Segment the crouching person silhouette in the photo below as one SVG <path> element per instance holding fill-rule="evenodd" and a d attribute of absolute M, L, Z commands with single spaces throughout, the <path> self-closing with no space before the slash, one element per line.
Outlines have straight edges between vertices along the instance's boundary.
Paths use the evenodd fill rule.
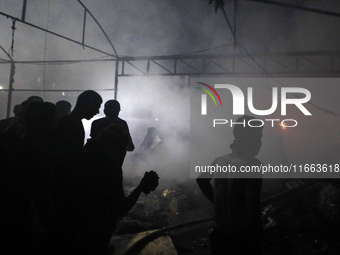
<path fill-rule="evenodd" d="M 111 236 L 120 217 L 126 214 L 134 205 L 142 192 L 147 194 L 155 190 L 158 185 L 159 178 L 156 172 L 150 171 L 145 173 L 139 184 L 131 194 L 126 197 L 123 188 L 123 177 L 121 165 L 122 156 L 121 149 L 125 151 L 128 141 L 128 134 L 124 128 L 115 124 L 111 124 L 99 133 L 98 137 L 90 139 L 84 147 L 82 161 L 76 169 L 70 170 L 75 172 L 73 182 L 75 187 L 67 199 L 71 200 L 63 203 L 67 205 L 67 216 L 66 223 L 67 231 L 60 231 L 65 239 L 65 232 L 67 232 L 68 240 L 64 240 L 58 244 L 58 248 L 66 243 L 68 247 L 64 247 L 64 251 L 59 250 L 59 254 L 66 254 L 61 252 L 73 250 L 73 254 L 103 255 L 107 254 L 109 241 Z M 67 186 L 73 186 L 69 182 Z"/>
<path fill-rule="evenodd" d="M 225 255 L 261 254 L 261 241 L 262 229 L 260 201 L 262 184 L 261 173 L 222 173 L 211 178 L 209 173 L 202 173 L 197 180 L 198 185 L 205 196 L 214 204 L 215 210 L 215 227 L 210 236 L 210 241 L 212 254 Z M 212 165 L 227 166 L 229 165 L 234 166 L 239 170 L 242 166 L 248 166 L 261 165 L 261 161 L 254 157 L 259 153 L 261 147 L 262 127 L 253 127 L 247 126 L 248 121 L 255 118 L 247 116 L 243 116 L 237 119 L 237 123 L 246 122 L 245 126 L 239 124 L 234 126 L 233 132 L 235 140 L 230 146 L 232 152 L 219 157 L 214 160 Z M 213 185 L 209 182 L 213 179 Z"/>

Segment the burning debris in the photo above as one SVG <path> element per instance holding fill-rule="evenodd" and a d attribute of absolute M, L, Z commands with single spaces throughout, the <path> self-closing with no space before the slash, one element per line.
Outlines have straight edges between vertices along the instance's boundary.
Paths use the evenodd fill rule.
<path fill-rule="evenodd" d="M 170 225 L 184 222 L 187 220 L 195 220 L 200 219 L 195 215 L 201 209 L 202 201 L 199 200 L 203 199 L 203 205 L 207 204 L 209 205 L 209 202 L 205 201 L 203 197 L 198 197 L 196 193 L 191 190 L 190 188 L 184 189 L 179 185 L 169 184 L 168 186 L 158 190 L 147 196 L 142 195 L 136 204 L 132 209 L 119 223 L 116 232 L 119 234 L 128 234 L 154 229 L 166 227 Z M 204 218 L 212 215 L 212 205 L 205 207 L 203 211 L 208 210 L 204 213 L 198 213 Z M 127 195 L 135 188 L 133 187 L 126 187 Z"/>
<path fill-rule="evenodd" d="M 304 189 L 294 192 L 307 182 L 292 182 L 294 187 L 287 189 L 292 192 L 286 196 L 275 199 L 262 208 L 262 217 L 264 228 L 264 254 L 334 254 L 339 248 L 337 230 L 340 226 L 340 185 L 336 182 L 316 182 Z M 209 203 L 202 196 L 197 195 L 193 187 L 185 189 L 180 185 L 171 184 L 148 196 L 141 196 L 135 207 L 131 211 L 119 224 L 117 234 L 135 233 L 155 229 L 161 229 L 165 227 L 211 216 L 213 212 L 213 205 Z M 172 231 L 170 235 L 179 254 L 202 254 L 209 251 L 208 235 L 213 226 L 213 221 Z"/>
<path fill-rule="evenodd" d="M 167 198 L 175 194 L 175 191 L 173 190 L 165 189 L 162 193 L 163 197 L 166 198 Z"/>

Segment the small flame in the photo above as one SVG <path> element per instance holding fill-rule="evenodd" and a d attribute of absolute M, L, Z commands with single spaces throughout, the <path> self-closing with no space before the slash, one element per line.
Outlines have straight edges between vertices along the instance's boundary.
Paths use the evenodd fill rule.
<path fill-rule="evenodd" d="M 279 124 L 282 129 L 285 130 L 286 128 L 284 121 L 283 123 L 281 123 Z"/>
<path fill-rule="evenodd" d="M 162 193 L 163 197 L 165 198 L 169 196 L 170 194 L 174 193 L 174 191 L 167 189 L 165 189 Z"/>

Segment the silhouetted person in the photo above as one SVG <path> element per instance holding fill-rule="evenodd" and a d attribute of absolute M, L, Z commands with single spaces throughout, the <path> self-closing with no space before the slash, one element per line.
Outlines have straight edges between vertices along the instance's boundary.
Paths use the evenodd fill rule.
<path fill-rule="evenodd" d="M 210 241 L 212 254 L 261 254 L 261 237 L 262 229 L 260 199 L 262 183 L 261 173 L 257 174 L 245 173 L 246 174 L 234 173 L 224 173 L 220 176 L 215 174 L 214 179 L 209 177 L 211 173 L 202 173 L 197 180 L 199 186 L 203 193 L 215 206 L 215 227 L 210 237 Z M 262 127 L 248 127 L 246 123 L 254 117 L 244 116 L 237 119 L 237 123 L 245 121 L 246 127 L 240 124 L 235 125 L 233 131 L 235 140 L 230 146 L 232 152 L 217 158 L 213 161 L 212 166 L 228 166 L 229 165 L 236 166 L 239 171 L 241 166 L 250 165 L 261 165 L 261 162 L 255 157 L 259 152 L 261 147 Z M 214 186 L 209 182 L 213 179 Z"/>
<path fill-rule="evenodd" d="M 139 164 L 139 163 L 144 161 L 148 161 L 149 157 L 158 157 L 158 151 L 159 153 L 162 149 L 162 145 L 164 145 L 163 141 L 159 132 L 157 128 L 153 127 L 149 127 L 145 136 L 141 144 L 137 150 L 136 151 L 133 158 L 135 160 L 133 164 Z"/>
<path fill-rule="evenodd" d="M 91 137 L 93 138 L 97 137 L 100 131 L 106 127 L 111 124 L 116 124 L 121 126 L 127 131 L 128 137 L 128 142 L 126 147 L 126 151 L 133 151 L 135 147 L 132 140 L 127 123 L 126 121 L 118 117 L 119 115 L 120 110 L 121 110 L 119 102 L 115 100 L 110 100 L 105 103 L 104 110 L 106 117 L 93 121 L 91 128 Z"/>
<path fill-rule="evenodd" d="M 9 117 L 11 118 L 4 119 L 0 121 L 0 133 L 5 134 L 6 134 L 8 130 L 10 130 L 12 126 L 16 125 L 16 124 L 20 117 L 22 110 L 21 104 L 17 105 L 15 105 L 13 110 L 14 116 L 15 117 Z"/>
<path fill-rule="evenodd" d="M 32 227 L 36 230 L 38 225 L 48 229 L 50 225 L 51 213 L 51 202 L 48 190 L 50 177 L 49 173 L 54 141 L 55 134 L 56 116 L 55 106 L 51 103 L 43 102 L 32 102 L 26 110 L 24 122 L 26 129 L 24 137 L 13 137 L 7 136 L 7 140 L 0 141 L 1 147 L 0 151 L 1 155 L 5 157 L 2 162 L 0 181 L 0 199 L 1 203 L 0 230 L 0 254 L 30 254 L 32 247 L 32 234 L 37 231 L 32 231 Z M 39 219 L 37 224 L 34 218 Z"/>
<path fill-rule="evenodd" d="M 61 100 L 56 103 L 57 116 L 59 120 L 60 119 L 64 117 L 69 115 L 71 111 L 71 103 L 67 102 L 69 101 L 63 100 Z"/>
<path fill-rule="evenodd" d="M 40 222 L 44 227 L 49 228 L 52 207 L 48 190 L 51 184 L 51 169 L 54 165 L 56 150 L 56 136 L 55 136 L 57 121 L 56 107 L 53 103 L 47 102 L 33 102 L 27 110 L 25 115 L 26 133 L 21 145 L 21 152 L 23 160 L 22 167 L 29 169 L 30 180 L 32 181 L 31 197 L 33 201 L 35 213 L 37 214 Z"/>
<path fill-rule="evenodd" d="M 57 133 L 59 141 L 61 148 L 64 152 L 70 152 L 77 153 L 81 151 L 84 145 L 85 133 L 84 128 L 82 123 L 82 119 L 90 120 L 93 116 L 99 113 L 99 109 L 102 102 L 102 98 L 96 91 L 88 90 L 83 92 L 78 96 L 75 108 L 73 110 L 69 115 L 59 120 L 57 128 Z"/>
<path fill-rule="evenodd" d="M 162 140 L 160 137 L 158 130 L 154 127 L 149 127 L 143 141 L 138 150 L 141 152 L 145 152 L 145 151 L 154 149 Z"/>
<path fill-rule="evenodd" d="M 28 96 L 27 101 L 36 102 L 43 102 L 43 99 L 41 97 L 34 95 L 29 97 Z"/>
<path fill-rule="evenodd" d="M 26 130 L 25 123 L 24 125 L 25 113 L 26 111 L 33 102 L 43 102 L 42 98 L 38 96 L 30 96 L 25 101 L 20 104 L 20 106 L 15 106 L 18 108 L 13 110 L 18 110 L 18 115 L 15 114 L 16 117 L 13 120 L 10 125 L 7 125 L 7 126 L 1 133 L 14 137 L 21 137 L 25 136 Z"/>
<path fill-rule="evenodd" d="M 130 134 L 128 125 L 126 121 L 118 117 L 119 115 L 120 110 L 121 110 L 119 102 L 116 100 L 109 100 L 105 103 L 104 108 L 104 112 L 106 116 L 106 117 L 93 121 L 92 123 L 90 136 L 93 138 L 97 137 L 100 131 L 111 124 L 116 124 L 122 127 L 127 131 L 128 137 L 128 142 L 125 151 L 121 151 L 124 155 L 124 157 L 121 157 L 122 161 L 121 164 L 123 164 L 124 158 L 126 154 L 126 151 L 133 151 L 135 147 L 134 145 Z"/>
<path fill-rule="evenodd" d="M 136 202 L 141 192 L 148 193 L 156 188 L 158 184 L 158 175 L 152 171 L 147 172 L 137 187 L 129 196 L 125 197 L 123 187 L 123 179 L 121 165 L 121 152 L 126 150 L 128 139 L 128 135 L 125 129 L 118 125 L 112 124 L 101 131 L 96 138 L 89 139 L 84 148 L 83 156 L 78 167 L 70 170 L 74 172 L 74 178 L 70 178 L 67 185 L 72 187 L 68 195 L 57 200 L 61 203 L 56 205 L 57 209 L 61 214 L 60 222 L 56 227 L 62 228 L 55 232 L 60 234 L 50 240 L 59 242 L 49 245 L 58 251 L 56 254 L 64 254 L 63 251 L 75 252 L 73 254 L 105 254 L 108 248 L 109 241 L 119 217 L 127 213 L 133 206 Z M 69 209 L 58 208 L 60 206 Z"/>
<path fill-rule="evenodd" d="M 15 105 L 13 110 L 14 116 L 14 117 L 19 118 L 22 112 L 22 109 L 21 104 L 17 104 L 19 105 Z"/>

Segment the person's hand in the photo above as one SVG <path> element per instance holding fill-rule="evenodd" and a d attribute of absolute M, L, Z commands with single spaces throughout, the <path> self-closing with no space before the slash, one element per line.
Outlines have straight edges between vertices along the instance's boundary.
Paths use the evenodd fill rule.
<path fill-rule="evenodd" d="M 141 181 L 140 184 L 142 187 L 142 191 L 144 194 L 148 194 L 156 189 L 158 185 L 158 181 L 159 179 L 158 174 L 154 171 L 152 170 L 148 172 L 145 172 L 144 176 Z"/>

